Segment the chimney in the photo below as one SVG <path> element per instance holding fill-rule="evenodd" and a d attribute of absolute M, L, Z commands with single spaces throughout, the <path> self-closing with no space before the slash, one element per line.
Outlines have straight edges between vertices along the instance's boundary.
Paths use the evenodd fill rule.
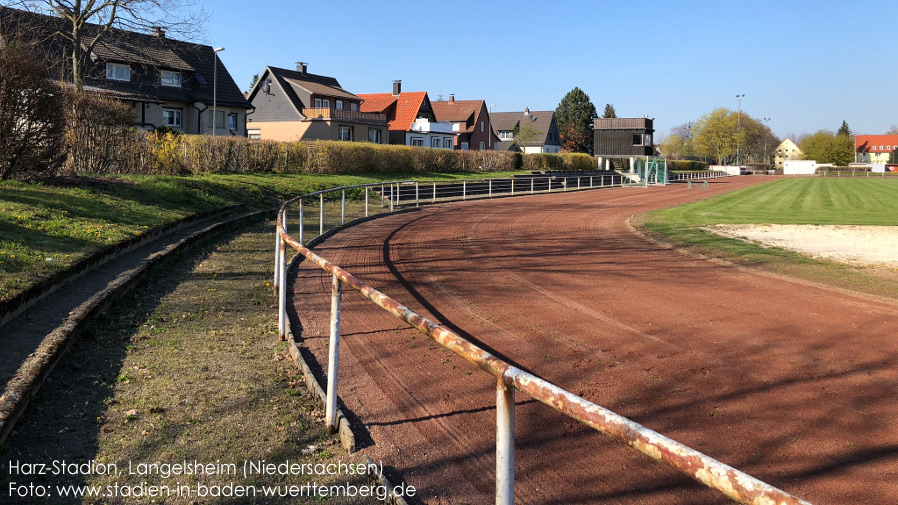
<path fill-rule="evenodd" d="M 166 33 L 164 29 L 162 27 L 158 26 L 152 26 L 151 29 L 151 35 L 157 38 L 164 38 L 166 37 Z"/>
<path fill-rule="evenodd" d="M 394 80 L 393 83 L 393 88 L 392 95 L 395 97 L 400 95 L 401 93 L 401 80 Z"/>
<path fill-rule="evenodd" d="M 300 62 L 296 62 L 296 71 L 303 74 L 307 73 L 308 64 L 306 62 L 298 61 Z"/>
<path fill-rule="evenodd" d="M 449 103 L 454 103 L 455 99 L 454 94 L 450 94 L 449 99 Z"/>
<path fill-rule="evenodd" d="M 530 115 L 530 113 L 529 108 L 525 108 L 524 115 L 529 117 Z"/>

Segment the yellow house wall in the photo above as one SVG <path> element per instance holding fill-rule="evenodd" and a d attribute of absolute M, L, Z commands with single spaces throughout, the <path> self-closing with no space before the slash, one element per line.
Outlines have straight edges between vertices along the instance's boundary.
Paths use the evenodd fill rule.
<path fill-rule="evenodd" d="M 309 121 L 261 122 L 251 122 L 247 124 L 247 130 L 259 130 L 261 139 L 284 141 L 311 140 L 339 140 L 339 126 L 344 125 L 353 126 L 354 141 L 363 142 L 368 140 L 369 129 L 376 128 L 382 131 L 382 143 L 387 143 L 388 129 L 386 125 L 378 126 L 332 121 L 313 120 Z"/>

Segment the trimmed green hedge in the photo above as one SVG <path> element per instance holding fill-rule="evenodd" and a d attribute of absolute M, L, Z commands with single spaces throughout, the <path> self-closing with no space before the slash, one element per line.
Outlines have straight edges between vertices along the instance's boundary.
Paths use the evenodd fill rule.
<path fill-rule="evenodd" d="M 411 174 L 433 172 L 451 173 L 481 171 L 545 170 L 588 171 L 597 169 L 596 160 L 589 155 L 576 153 L 546 154 L 524 154 L 505 151 L 461 151 L 353 142 L 321 141 L 307 141 L 285 142 L 247 139 L 240 137 L 214 137 L 199 135 L 180 135 L 162 131 L 148 132 L 122 132 L 126 138 L 113 153 L 105 153 L 105 172 L 115 173 L 168 174 L 197 174 L 218 172 L 241 173 L 303 173 L 326 174 L 399 173 Z"/>
<path fill-rule="evenodd" d="M 668 160 L 667 163 L 668 170 L 675 171 L 700 171 L 707 170 L 709 165 L 705 162 L 688 160 Z"/>

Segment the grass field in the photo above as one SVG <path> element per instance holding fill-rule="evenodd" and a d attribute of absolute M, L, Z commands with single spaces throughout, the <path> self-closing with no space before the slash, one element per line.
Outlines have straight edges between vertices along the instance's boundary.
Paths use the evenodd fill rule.
<path fill-rule="evenodd" d="M 792 178 L 744 189 L 687 205 L 651 212 L 645 216 L 642 225 L 650 236 L 696 253 L 718 258 L 741 265 L 880 296 L 898 298 L 898 283 L 893 272 L 855 267 L 812 259 L 781 249 L 763 247 L 702 230 L 702 226 L 717 224 L 796 224 L 819 225 L 871 225 L 898 226 L 898 179 L 858 178 Z"/>
<path fill-rule="evenodd" d="M 478 172 L 453 174 L 373 174 L 369 176 L 276 174 L 211 174 L 200 176 L 132 176 L 60 179 L 39 183 L 0 182 L 0 299 L 9 298 L 41 279 L 65 268 L 107 245 L 122 241 L 156 227 L 190 215 L 234 204 L 244 204 L 252 208 L 268 208 L 289 197 L 326 188 L 382 181 L 413 179 L 426 180 L 467 179 L 511 176 L 509 172 L 491 173 Z"/>

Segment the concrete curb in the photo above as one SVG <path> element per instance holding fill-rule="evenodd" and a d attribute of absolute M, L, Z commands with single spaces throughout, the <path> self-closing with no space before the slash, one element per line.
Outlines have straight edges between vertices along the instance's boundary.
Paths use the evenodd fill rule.
<path fill-rule="evenodd" d="M 159 238 L 184 228 L 198 221 L 243 207 L 243 205 L 235 205 L 186 217 L 152 229 L 143 234 L 124 241 L 109 245 L 90 255 L 76 262 L 64 270 L 43 279 L 12 298 L 0 302 L 0 327 L 34 304 L 60 287 L 106 263 L 134 249 Z"/>
<path fill-rule="evenodd" d="M 93 320 L 107 310 L 115 301 L 134 287 L 156 266 L 173 254 L 182 252 L 202 240 L 226 231 L 235 225 L 242 225 L 271 216 L 271 211 L 258 211 L 213 224 L 146 258 L 136 267 L 121 274 L 103 290 L 97 293 L 74 310 L 58 328 L 44 338 L 37 350 L 29 357 L 12 378 L 0 398 L 0 444 L 8 437 L 17 421 L 25 411 L 30 401 L 37 393 L 43 383 L 68 349 L 74 344 Z"/>

